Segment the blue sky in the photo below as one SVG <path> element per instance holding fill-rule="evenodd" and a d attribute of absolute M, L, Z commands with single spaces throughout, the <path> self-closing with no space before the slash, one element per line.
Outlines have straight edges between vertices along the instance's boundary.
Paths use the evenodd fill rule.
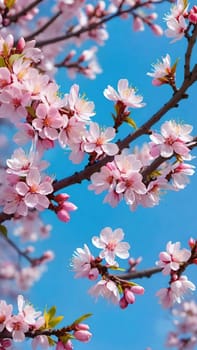
<path fill-rule="evenodd" d="M 93 336 L 91 342 L 87 344 L 74 343 L 75 349 L 108 350 L 143 350 L 150 345 L 153 350 L 164 350 L 165 337 L 171 326 L 171 317 L 168 311 L 162 309 L 155 295 L 157 290 L 167 286 L 168 280 L 160 275 L 156 275 L 149 279 L 144 279 L 138 282 L 145 287 L 145 295 L 137 297 L 136 303 L 125 310 L 120 309 L 110 304 L 105 300 L 99 299 L 97 302 L 86 293 L 91 284 L 89 281 L 74 279 L 70 266 L 70 260 L 74 250 L 86 243 L 91 247 L 91 237 L 98 234 L 103 227 L 110 226 L 114 229 L 120 227 L 125 231 L 125 240 L 131 244 L 131 255 L 135 257 L 142 256 L 141 268 L 153 267 L 157 259 L 159 252 L 165 248 L 166 243 L 170 240 L 174 242 L 180 240 L 185 247 L 190 236 L 196 237 L 196 198 L 197 180 L 195 174 L 191 179 L 191 184 L 182 191 L 168 193 L 162 197 L 159 206 L 145 209 L 140 207 L 134 212 L 129 211 L 129 207 L 122 203 L 114 209 L 107 204 L 102 204 L 104 195 L 97 195 L 87 190 L 88 182 L 65 189 L 79 209 L 71 215 L 71 221 L 67 224 L 58 221 L 52 213 L 46 212 L 43 216 L 45 220 L 53 225 L 53 231 L 49 240 L 43 241 L 37 245 L 38 253 L 52 248 L 57 258 L 49 264 L 48 270 L 28 294 L 28 298 L 40 310 L 47 306 L 56 305 L 59 314 L 65 315 L 65 324 L 69 324 L 80 315 L 89 312 L 94 314 L 89 320 Z M 167 86 L 157 88 L 151 85 L 151 78 L 145 74 L 151 71 L 151 64 L 169 53 L 174 61 L 180 57 L 180 63 L 178 67 L 178 81 L 181 81 L 182 68 L 184 56 L 185 40 L 170 45 L 168 37 L 155 37 L 148 28 L 145 32 L 133 33 L 130 19 L 126 21 L 114 20 L 109 26 L 110 37 L 105 46 L 101 47 L 98 54 L 99 61 L 103 69 L 103 74 L 99 75 L 97 79 L 92 81 L 79 77 L 72 81 L 68 79 L 66 72 L 62 70 L 57 76 L 57 80 L 61 87 L 61 91 L 67 92 L 73 83 L 79 84 L 81 93 L 85 92 L 89 100 L 94 100 L 96 107 L 96 115 L 94 120 L 106 126 L 112 123 L 111 115 L 114 105 L 103 97 L 103 89 L 109 84 L 116 87 L 119 78 L 127 78 L 132 85 L 137 87 L 140 94 L 144 96 L 146 107 L 132 113 L 137 125 L 141 125 L 166 102 L 171 95 L 171 89 Z M 197 124 L 196 117 L 197 103 L 195 88 L 191 88 L 191 99 L 180 102 L 180 108 L 172 110 L 162 121 L 172 118 L 194 125 L 193 135 L 197 135 Z M 55 149 L 48 156 L 52 163 L 49 172 L 60 178 L 70 175 L 74 171 L 81 170 L 80 165 L 74 168 L 68 161 L 67 156 L 64 151 Z M 197 280 L 194 269 L 189 269 L 189 275 L 194 284 Z M 160 22 L 165 26 L 162 20 L 165 6 L 161 6 Z M 122 135 L 130 132 L 129 127 L 123 127 Z M 195 158 L 192 164 L 197 164 Z M 157 131 L 160 124 L 156 124 Z"/>

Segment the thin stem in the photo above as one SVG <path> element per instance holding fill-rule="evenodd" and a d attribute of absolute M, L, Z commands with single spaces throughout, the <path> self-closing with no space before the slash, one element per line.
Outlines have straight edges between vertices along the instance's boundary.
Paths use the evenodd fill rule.
<path fill-rule="evenodd" d="M 61 41 L 65 41 L 71 38 L 78 37 L 82 34 L 89 31 L 93 30 L 117 17 L 122 16 L 122 15 L 131 13 L 138 8 L 150 6 L 153 2 L 149 0 L 143 3 L 138 3 L 128 9 L 124 10 L 122 10 L 121 6 L 115 13 L 105 17 L 100 20 L 100 21 L 93 23 L 87 25 L 82 27 L 76 31 L 67 33 L 58 37 L 51 38 L 45 40 L 37 41 L 37 47 L 42 47 L 50 44 L 54 44 Z M 160 0 L 156 2 L 154 2 L 154 4 L 158 3 L 159 4 L 165 1 L 166 0 Z"/>
<path fill-rule="evenodd" d="M 16 22 L 18 19 L 19 18 L 22 16 L 27 14 L 28 12 L 29 11 L 35 7 L 36 6 L 44 0 L 36 0 L 30 4 L 22 10 L 14 15 L 10 16 L 8 16 L 9 21 L 12 22 Z"/>

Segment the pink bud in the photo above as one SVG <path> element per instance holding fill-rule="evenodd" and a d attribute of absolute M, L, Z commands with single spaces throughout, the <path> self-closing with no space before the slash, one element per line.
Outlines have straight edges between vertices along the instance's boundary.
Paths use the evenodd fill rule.
<path fill-rule="evenodd" d="M 91 280 L 96 280 L 98 278 L 99 274 L 99 272 L 97 268 L 93 268 L 89 271 L 88 278 Z"/>
<path fill-rule="evenodd" d="M 57 212 L 57 216 L 60 220 L 64 222 L 68 222 L 70 220 L 70 216 L 66 210 L 62 209 Z"/>
<path fill-rule="evenodd" d="M 60 341 L 59 340 L 56 346 L 56 349 L 54 350 L 73 350 L 73 345 L 71 341 L 69 339 L 65 344 Z"/>
<path fill-rule="evenodd" d="M 128 304 L 133 304 L 135 301 L 135 297 L 132 291 L 130 290 L 132 289 L 128 289 L 126 288 L 124 292 L 124 296 Z"/>
<path fill-rule="evenodd" d="M 189 21 L 193 23 L 194 24 L 196 24 L 197 22 L 197 6 L 196 5 L 194 6 L 193 7 L 190 12 L 188 17 Z"/>
<path fill-rule="evenodd" d="M 191 249 L 193 248 L 195 244 L 195 241 L 192 237 L 190 238 L 188 243 Z"/>
<path fill-rule="evenodd" d="M 152 23 L 151 28 L 154 34 L 159 36 L 163 35 L 163 31 L 161 27 L 159 25 L 153 24 Z"/>
<path fill-rule="evenodd" d="M 55 201 L 59 203 L 66 201 L 70 196 L 69 195 L 65 193 L 61 193 L 61 194 L 56 195 L 54 198 Z"/>
<path fill-rule="evenodd" d="M 80 341 L 84 342 L 88 342 L 91 339 L 92 335 L 89 331 L 85 330 L 77 330 L 79 331 L 75 331 L 74 334 L 75 338 Z"/>
<path fill-rule="evenodd" d="M 125 298 L 124 296 L 120 299 L 119 304 L 120 308 L 123 309 L 127 308 L 128 307 L 128 303 Z"/>
<path fill-rule="evenodd" d="M 18 51 L 22 52 L 25 46 L 25 41 L 23 37 L 22 37 L 18 40 L 17 45 L 16 47 Z"/>
<path fill-rule="evenodd" d="M 131 290 L 134 294 L 143 295 L 144 293 L 144 288 L 142 286 L 138 285 L 137 286 L 133 286 L 132 285 Z"/>
<path fill-rule="evenodd" d="M 90 329 L 88 325 L 83 323 L 80 323 L 75 326 L 75 330 L 89 330 Z"/>
<path fill-rule="evenodd" d="M 44 262 L 49 261 L 50 261 L 54 259 L 54 255 L 53 251 L 47 250 L 49 251 L 44 252 L 43 257 L 43 259 L 46 261 Z"/>
<path fill-rule="evenodd" d="M 133 30 L 136 31 L 143 31 L 144 29 L 144 24 L 141 18 L 137 17 L 135 17 L 133 23 Z"/>

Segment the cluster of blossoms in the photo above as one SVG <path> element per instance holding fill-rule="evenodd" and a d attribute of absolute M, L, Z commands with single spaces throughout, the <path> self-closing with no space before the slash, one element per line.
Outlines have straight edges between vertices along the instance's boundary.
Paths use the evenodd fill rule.
<path fill-rule="evenodd" d="M 80 320 L 84 320 L 89 315 L 85 315 L 73 322 L 71 326 L 65 327 L 59 330 L 54 328 L 63 318 L 63 316 L 55 316 L 56 310 L 54 306 L 43 314 L 39 311 L 36 311 L 32 305 L 24 300 L 23 295 L 18 295 L 17 301 L 18 309 L 18 313 L 13 313 L 13 305 L 7 304 L 4 300 L 0 300 L 0 346 L 1 350 L 6 350 L 13 349 L 13 343 L 23 342 L 25 340 L 29 338 L 33 339 L 32 342 L 32 349 L 34 350 L 40 347 L 47 349 L 53 345 L 54 345 L 56 350 L 60 350 L 64 349 L 69 350 L 73 350 L 73 345 L 70 339 L 75 339 L 84 342 L 89 341 L 92 335 L 89 331 L 89 325 L 80 322 Z"/>
<path fill-rule="evenodd" d="M 143 146 L 140 151 L 137 147 L 132 154 L 127 150 L 123 150 L 121 154 L 115 156 L 113 161 L 108 163 L 100 169 L 100 173 L 94 173 L 91 177 L 91 183 L 88 188 L 98 194 L 107 190 L 108 192 L 103 201 L 108 202 L 112 207 L 116 206 L 123 198 L 132 211 L 139 205 L 146 207 L 151 207 L 159 203 L 161 192 L 166 189 L 177 190 L 183 189 L 189 181 L 188 176 L 194 175 L 194 166 L 184 162 L 191 160 L 190 147 L 193 138 L 190 134 L 192 126 L 185 124 L 179 124 L 174 121 L 167 121 L 161 127 L 161 134 L 152 132 L 150 136 L 151 141 Z M 161 165 L 146 173 L 148 169 L 157 157 L 162 157 Z M 174 156 L 176 159 L 174 164 L 166 161 Z"/>
<path fill-rule="evenodd" d="M 127 259 L 129 256 L 129 251 L 130 245 L 126 242 L 122 242 L 124 235 L 123 230 L 119 228 L 112 231 L 111 227 L 105 227 L 101 232 L 99 237 L 95 236 L 92 238 L 92 242 L 95 247 L 102 249 L 98 257 L 94 257 L 85 243 L 84 248 L 77 248 L 73 256 L 71 265 L 77 278 L 84 277 L 92 280 L 96 280 L 100 274 L 101 278 L 97 283 L 89 289 L 89 294 L 90 294 L 97 298 L 101 296 L 111 301 L 115 304 L 119 304 L 122 309 L 126 308 L 129 304 L 133 304 L 135 301 L 135 295 L 141 295 L 145 292 L 143 287 L 134 283 L 123 280 L 116 275 L 109 274 L 108 269 L 118 270 L 119 266 L 116 260 L 116 256 L 122 259 Z M 104 258 L 107 263 L 102 264 Z"/>
<path fill-rule="evenodd" d="M 42 16 L 38 5 L 33 7 L 31 2 L 22 0 L 12 1 L 1 0 L 0 5 L 0 17 L 1 31 L 3 35 L 19 33 L 29 40 L 35 38 L 42 47 L 43 55 L 40 61 L 39 66 L 42 70 L 52 75 L 56 72 L 57 67 L 65 67 L 72 78 L 79 72 L 92 80 L 102 71 L 97 61 L 96 53 L 97 49 L 94 45 L 104 45 L 109 36 L 106 24 L 110 17 L 114 15 L 124 19 L 133 18 L 133 29 L 139 31 L 144 30 L 145 26 L 150 28 L 157 35 L 163 34 L 160 26 L 154 23 L 157 18 L 157 13 L 152 11 L 156 1 L 150 1 L 151 7 L 136 1 L 118 1 L 112 0 L 108 2 L 102 0 L 92 4 L 84 0 L 70 1 L 57 0 L 52 8 L 53 15 L 49 15 Z M 57 63 L 57 56 L 61 52 L 69 52 L 62 61 Z M 72 42 L 74 49 L 70 50 L 69 44 Z M 87 47 L 85 50 L 81 48 L 85 43 Z M 76 58 L 76 54 L 79 50 L 78 58 Z M 33 31 L 31 24 L 34 21 Z M 61 46 L 59 43 L 59 38 L 61 38 Z M 93 42 L 92 47 L 89 42 Z M 50 46 L 51 42 L 54 45 Z"/>
<path fill-rule="evenodd" d="M 165 18 L 166 23 L 168 28 L 165 32 L 166 36 L 172 38 L 172 42 L 182 39 L 182 38 L 187 32 L 191 24 L 196 26 L 197 22 L 197 5 L 193 6 L 191 10 L 188 10 L 188 2 L 184 0 L 178 0 L 177 3 L 172 6 L 170 14 L 166 15 Z"/>
<path fill-rule="evenodd" d="M 159 256 L 160 259 L 157 263 L 158 266 L 162 268 L 162 274 L 171 276 L 168 288 L 164 288 L 158 291 L 157 295 L 160 299 L 161 304 L 166 308 L 170 308 L 175 303 L 181 303 L 182 299 L 187 292 L 196 290 L 196 286 L 190 281 L 188 279 L 186 275 L 182 275 L 182 273 L 189 264 L 197 264 L 197 243 L 194 239 L 190 239 L 189 243 L 191 250 L 185 249 L 180 249 L 180 242 L 173 243 L 169 241 L 166 247 L 166 251 L 161 252 Z"/>
<path fill-rule="evenodd" d="M 181 350 L 183 349 L 188 350 L 192 350 L 196 348 L 197 342 L 197 305 L 195 301 L 187 301 L 180 303 L 182 304 L 172 310 L 173 315 L 175 318 L 174 323 L 175 327 L 176 327 L 174 331 L 169 332 L 168 337 L 166 343 L 167 347 L 175 347 L 176 345 L 177 350 Z"/>

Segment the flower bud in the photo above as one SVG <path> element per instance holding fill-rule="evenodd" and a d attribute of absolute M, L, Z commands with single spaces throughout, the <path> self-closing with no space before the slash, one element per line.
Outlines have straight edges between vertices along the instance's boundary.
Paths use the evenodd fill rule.
<path fill-rule="evenodd" d="M 135 301 L 135 297 L 132 291 L 130 290 L 132 289 L 128 289 L 126 288 L 124 292 L 124 296 L 128 304 L 133 304 Z"/>
<path fill-rule="evenodd" d="M 82 342 L 88 342 L 92 336 L 92 335 L 89 331 L 85 330 L 77 330 L 79 331 L 75 331 L 73 335 L 74 335 L 76 339 Z"/>

